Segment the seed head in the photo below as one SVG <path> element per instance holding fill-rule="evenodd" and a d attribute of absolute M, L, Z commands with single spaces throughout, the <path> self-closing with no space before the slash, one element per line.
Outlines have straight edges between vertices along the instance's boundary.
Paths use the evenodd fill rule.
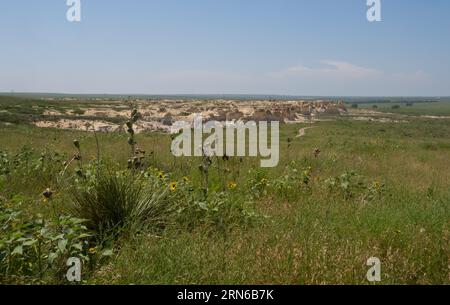
<path fill-rule="evenodd" d="M 52 197 L 53 193 L 50 188 L 48 188 L 43 192 L 43 196 L 48 199 L 50 199 Z"/>

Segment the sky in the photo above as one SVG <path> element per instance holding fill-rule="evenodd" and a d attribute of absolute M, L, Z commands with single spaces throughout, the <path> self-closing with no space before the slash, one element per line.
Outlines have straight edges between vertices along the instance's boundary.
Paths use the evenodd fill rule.
<path fill-rule="evenodd" d="M 68 22 L 66 18 L 68 7 L 65 0 L 0 0 L 0 92 L 27 92 L 107 94 L 266 94 L 336 96 L 450 96 L 450 0 L 381 0 L 381 22 L 368 22 L 366 0 L 107 0 L 81 0 L 81 22 Z"/>

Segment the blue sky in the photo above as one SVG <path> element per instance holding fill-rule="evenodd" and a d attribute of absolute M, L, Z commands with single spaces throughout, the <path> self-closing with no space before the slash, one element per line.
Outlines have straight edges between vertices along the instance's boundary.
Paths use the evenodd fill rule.
<path fill-rule="evenodd" d="M 450 0 L 382 0 L 382 22 L 369 23 L 366 18 L 366 0 L 128 0 L 81 0 L 81 23 L 69 23 L 66 19 L 66 0 L 0 0 L 0 91 L 34 92 L 154 94 L 256 94 L 395 96 L 450 96 Z"/>

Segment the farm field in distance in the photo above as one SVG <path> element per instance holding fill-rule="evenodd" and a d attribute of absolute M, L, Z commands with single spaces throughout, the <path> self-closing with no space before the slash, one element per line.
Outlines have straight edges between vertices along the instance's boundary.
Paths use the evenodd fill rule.
<path fill-rule="evenodd" d="M 203 100 L 187 98 L 28 96 L 5 96 L 0 96 L 0 282 L 7 284 L 66 284 L 67 258 L 75 256 L 83 260 L 83 284 L 370 284 L 366 278 L 368 258 L 376 257 L 381 260 L 382 284 L 450 284 L 450 99 L 429 100 L 424 99 L 383 101 L 334 99 L 275 99 L 220 97 Z M 171 124 L 179 118 L 191 118 L 196 111 L 216 120 L 270 119 L 280 121 L 280 162 L 276 168 L 259 168 L 259 158 L 243 157 L 173 157 L 170 150 L 173 137 L 168 131 Z M 131 121 L 133 132 L 127 131 L 126 121 Z M 139 114 L 133 122 L 133 110 Z"/>

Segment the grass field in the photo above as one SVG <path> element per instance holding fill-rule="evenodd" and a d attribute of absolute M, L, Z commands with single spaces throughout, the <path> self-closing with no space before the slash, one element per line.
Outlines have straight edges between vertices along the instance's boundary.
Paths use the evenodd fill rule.
<path fill-rule="evenodd" d="M 381 112 L 386 112 L 390 113 L 407 115 L 420 116 L 450 116 L 450 101 L 438 101 L 436 102 L 416 103 L 412 102 L 408 105 L 405 103 L 394 102 L 390 103 L 369 103 L 359 104 L 359 108 L 364 109 L 374 109 Z"/>
<path fill-rule="evenodd" d="M 450 170 L 450 121 L 414 117 L 402 123 L 380 123 L 341 119 L 308 125 L 281 125 L 280 164 L 274 169 L 259 169 L 258 159 L 187 158 L 177 159 L 170 154 L 171 135 L 152 133 L 136 134 L 137 147 L 145 152 L 135 169 L 126 168 L 131 154 L 127 134 L 111 133 L 98 134 L 37 128 L 25 123 L 26 106 L 2 104 L 0 110 L 8 110 L 8 115 L 0 113 L 0 224 L 3 232 L 0 237 L 0 282 L 5 283 L 24 283 L 65 284 L 65 260 L 72 255 L 83 259 L 83 283 L 95 284 L 368 284 L 366 260 L 377 256 L 382 262 L 382 284 L 450 284 Z M 398 113 L 416 115 L 450 115 L 450 104 L 432 103 L 401 107 Z M 311 127 L 304 137 L 295 137 L 301 127 Z M 312 153 L 317 147 L 321 152 L 317 157 Z M 51 194 L 42 194 L 49 187 Z"/>

